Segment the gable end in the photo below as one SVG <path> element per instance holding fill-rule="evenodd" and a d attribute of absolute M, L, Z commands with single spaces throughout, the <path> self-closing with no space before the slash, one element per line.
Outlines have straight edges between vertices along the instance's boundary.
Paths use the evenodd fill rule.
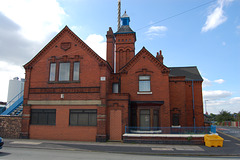
<path fill-rule="evenodd" d="M 143 54 L 145 54 L 145 57 L 146 55 L 148 59 L 149 57 L 149 60 L 155 64 L 161 71 L 164 74 L 168 73 L 171 71 L 157 59 L 144 47 L 137 53 L 138 54 L 134 56 L 124 67 L 120 69 L 120 73 L 127 73 L 128 69 L 129 71 L 131 67 L 139 61 Z"/>
<path fill-rule="evenodd" d="M 85 43 L 73 32 L 67 27 L 69 26 L 65 26 L 48 44 L 34 57 L 26 64 L 24 66 L 25 70 L 26 69 L 33 66 L 41 57 L 49 51 L 53 46 L 64 34 L 68 33 L 72 39 L 78 43 L 82 49 L 86 50 L 87 52 L 88 53 L 95 58 L 98 62 L 99 63 L 105 63 L 107 62 L 103 59 L 96 53 Z"/>

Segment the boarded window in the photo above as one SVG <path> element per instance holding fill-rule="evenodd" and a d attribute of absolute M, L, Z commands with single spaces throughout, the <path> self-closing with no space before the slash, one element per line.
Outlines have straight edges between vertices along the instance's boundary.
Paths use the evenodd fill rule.
<path fill-rule="evenodd" d="M 179 114 L 173 114 L 172 119 L 173 117 L 172 121 L 172 125 L 175 126 L 179 126 L 180 125 L 179 122 Z"/>

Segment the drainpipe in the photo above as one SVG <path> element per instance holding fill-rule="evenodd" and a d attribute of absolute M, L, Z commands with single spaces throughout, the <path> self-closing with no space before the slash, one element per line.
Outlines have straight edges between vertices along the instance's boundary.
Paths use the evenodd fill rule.
<path fill-rule="evenodd" d="M 192 96 L 193 110 L 193 117 L 194 127 L 194 131 L 195 129 L 195 112 L 194 99 L 194 84 L 192 79 Z"/>

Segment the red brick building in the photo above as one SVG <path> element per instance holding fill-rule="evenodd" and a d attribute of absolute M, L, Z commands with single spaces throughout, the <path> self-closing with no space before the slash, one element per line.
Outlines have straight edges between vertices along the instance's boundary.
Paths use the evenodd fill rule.
<path fill-rule="evenodd" d="M 122 26 L 115 34 L 110 27 L 107 33 L 107 60 L 103 59 L 88 46 L 66 26 L 63 30 L 59 33 L 31 60 L 24 67 L 26 71 L 24 97 L 24 104 L 22 126 L 22 137 L 36 139 L 74 140 L 85 141 L 92 141 L 121 140 L 122 136 L 125 132 L 125 126 L 131 126 L 143 128 L 164 127 L 180 126 L 185 127 L 203 126 L 202 82 L 203 80 L 196 67 L 168 67 L 164 65 L 161 51 L 154 57 L 144 46 L 135 56 L 135 50 L 136 34 L 129 26 L 130 19 L 126 13 L 122 16 Z"/>

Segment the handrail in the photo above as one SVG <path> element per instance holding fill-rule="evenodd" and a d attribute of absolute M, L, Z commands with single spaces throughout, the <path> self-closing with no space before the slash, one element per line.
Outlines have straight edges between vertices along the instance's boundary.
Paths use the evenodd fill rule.
<path fill-rule="evenodd" d="M 141 127 L 129 126 L 125 126 L 125 133 L 143 134 L 177 134 L 208 134 L 212 132 L 212 133 L 216 133 L 215 129 L 214 131 L 214 126 L 204 127 L 170 127 Z"/>
<path fill-rule="evenodd" d="M 6 110 L 8 108 L 9 105 L 12 105 L 12 103 L 10 103 L 14 101 L 14 99 L 18 100 L 22 95 L 21 94 L 23 94 L 24 90 L 21 91 L 20 93 L 17 94 L 16 96 L 13 98 L 5 106 L 6 107 Z M 18 97 L 18 98 L 17 97 Z M 17 99 L 16 98 L 17 98 Z"/>

